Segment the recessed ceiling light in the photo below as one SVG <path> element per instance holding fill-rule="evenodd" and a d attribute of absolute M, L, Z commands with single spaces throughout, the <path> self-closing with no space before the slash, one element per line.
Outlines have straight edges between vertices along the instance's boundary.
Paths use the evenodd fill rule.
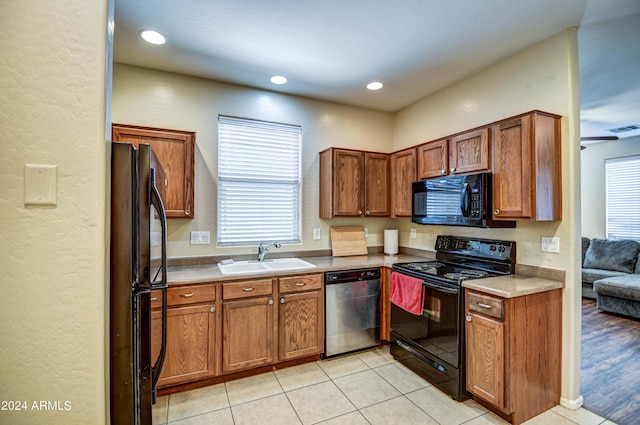
<path fill-rule="evenodd" d="M 160 45 L 165 43 L 165 37 L 161 34 L 155 31 L 151 30 L 141 30 L 140 33 L 141 37 L 146 41 L 152 44 L 155 44 Z"/>
<path fill-rule="evenodd" d="M 285 76 L 277 75 L 273 76 L 272 76 L 270 80 L 273 84 L 277 84 L 279 85 L 286 84 L 288 80 Z"/>
<path fill-rule="evenodd" d="M 375 81 L 377 82 L 372 82 L 368 84 L 367 85 L 367 89 L 374 91 L 383 88 L 384 84 L 381 82 Z"/>

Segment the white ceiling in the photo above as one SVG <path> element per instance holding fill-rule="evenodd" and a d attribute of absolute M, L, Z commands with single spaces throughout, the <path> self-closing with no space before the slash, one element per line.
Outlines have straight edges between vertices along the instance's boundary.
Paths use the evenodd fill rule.
<path fill-rule="evenodd" d="M 254 87 L 386 111 L 396 111 L 526 47 L 569 27 L 578 27 L 581 83 L 581 136 L 613 135 L 608 129 L 640 123 L 640 0 L 333 0 L 115 0 L 114 61 Z M 153 29 L 165 35 L 167 43 L 161 46 L 151 45 L 141 40 L 137 33 L 142 29 Z M 268 81 L 273 74 L 287 75 L 290 83 L 276 87 Z M 367 91 L 364 85 L 373 80 L 383 81 L 386 87 L 376 92 Z M 617 135 L 622 138 L 640 134 L 638 130 Z"/>

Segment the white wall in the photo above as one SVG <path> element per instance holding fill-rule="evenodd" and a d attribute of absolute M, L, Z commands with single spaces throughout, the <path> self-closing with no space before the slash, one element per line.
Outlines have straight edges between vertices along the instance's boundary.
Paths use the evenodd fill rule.
<path fill-rule="evenodd" d="M 0 1 L 0 141 L 2 148 L 0 159 L 0 378 L 0 401 L 26 401 L 27 411 L 0 410 L 0 424 L 102 424 L 106 422 L 106 287 L 105 215 L 107 147 L 105 140 L 105 95 L 107 12 L 107 0 L 60 0 L 50 3 L 31 1 Z M 24 207 L 24 167 L 26 163 L 57 165 L 57 207 Z M 33 410 L 33 403 L 48 402 L 53 410 Z"/>
<path fill-rule="evenodd" d="M 303 184 L 302 205 L 302 244 L 283 246 L 280 251 L 295 250 L 326 249 L 330 247 L 329 226 L 365 224 L 369 230 L 368 246 L 382 246 L 383 229 L 389 225 L 389 219 L 318 219 L 319 165 L 318 152 L 333 146 L 384 152 L 391 152 L 393 114 L 227 84 L 219 82 L 115 63 L 113 91 L 113 122 L 192 131 L 196 131 L 195 176 L 195 219 L 169 219 L 168 234 L 170 257 L 186 257 L 255 252 L 257 246 L 216 248 L 217 180 L 217 115 L 227 115 L 299 125 L 303 128 L 302 164 Z M 190 245 L 190 231 L 211 231 L 211 245 Z M 322 238 L 318 241 L 313 240 L 313 228 L 321 228 Z"/>
<path fill-rule="evenodd" d="M 591 238 L 605 238 L 606 234 L 605 187 L 605 160 L 615 158 L 640 155 L 640 136 L 620 140 L 584 145 L 588 147 L 581 152 L 581 184 L 583 196 L 581 200 L 582 206 L 582 235 Z"/>
<path fill-rule="evenodd" d="M 572 182 L 578 181 L 579 165 L 578 127 L 579 117 L 577 51 L 577 38 L 574 30 L 569 29 L 520 52 L 397 113 L 394 128 L 394 151 L 536 109 L 562 116 L 562 201 L 563 209 L 562 222 L 518 222 L 516 229 L 475 229 L 438 226 L 418 226 L 405 219 L 395 221 L 400 231 L 400 246 L 432 247 L 431 234 L 451 234 L 513 240 L 517 242 L 517 263 L 567 270 L 563 302 L 563 329 L 562 396 L 564 405 L 573 406 L 581 403 L 579 395 L 580 331 L 580 279 L 578 258 L 579 246 L 579 187 Z M 560 238 L 560 254 L 541 253 L 541 236 L 556 236 Z M 411 228 L 417 228 L 417 239 L 409 239 L 408 235 Z"/>

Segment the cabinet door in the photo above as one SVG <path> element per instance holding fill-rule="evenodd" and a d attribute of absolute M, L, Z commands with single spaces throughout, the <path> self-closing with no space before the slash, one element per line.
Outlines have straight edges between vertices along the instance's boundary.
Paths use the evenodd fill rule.
<path fill-rule="evenodd" d="M 212 304 L 172 308 L 167 309 L 167 351 L 158 386 L 163 386 L 192 381 L 216 375 L 215 374 L 216 307 Z M 155 362 L 161 347 L 161 328 L 162 324 L 161 311 L 155 310 L 152 313 L 152 361 Z"/>
<path fill-rule="evenodd" d="M 505 409 L 505 353 L 504 324 L 499 321 L 481 316 L 467 311 L 466 332 L 466 361 L 467 371 L 466 375 L 468 391 L 495 405 L 501 409 Z"/>
<path fill-rule="evenodd" d="M 364 152 L 364 170 L 365 182 L 364 187 L 364 216 L 386 217 L 389 216 L 389 157 L 387 154 Z"/>
<path fill-rule="evenodd" d="M 151 145 L 153 151 L 160 161 L 166 174 L 167 184 L 166 199 L 163 200 L 168 218 L 194 218 L 193 206 L 194 200 L 194 156 L 195 132 L 159 129 L 125 125 L 113 124 L 112 129 L 112 141 L 128 142 L 137 147 L 141 143 Z"/>
<path fill-rule="evenodd" d="M 449 144 L 449 172 L 452 174 L 459 174 L 472 172 L 485 171 L 490 169 L 489 152 L 489 138 L 490 128 L 484 128 L 455 136 L 450 139 Z"/>
<path fill-rule="evenodd" d="M 266 365 L 273 362 L 274 344 L 274 311 L 273 300 L 270 296 L 252 299 L 223 302 L 223 343 L 222 364 L 223 372 L 231 372 Z"/>
<path fill-rule="evenodd" d="M 418 179 L 424 179 L 446 175 L 448 172 L 448 139 L 442 139 L 423 144 L 417 147 L 418 161 Z"/>
<path fill-rule="evenodd" d="M 363 195 L 363 181 L 364 175 L 363 156 L 362 152 L 336 149 L 333 152 L 333 171 L 332 182 L 333 216 L 336 217 L 343 216 L 345 217 L 362 215 L 364 207 L 362 203 Z"/>
<path fill-rule="evenodd" d="M 525 116 L 497 124 L 494 128 L 493 200 L 493 218 L 497 220 L 502 219 L 531 219 L 533 215 L 533 184 L 534 174 L 531 168 L 532 161 L 531 128 L 531 116 Z"/>
<path fill-rule="evenodd" d="M 417 156 L 416 149 L 411 149 L 396 153 L 390 156 L 391 198 L 391 217 L 411 217 L 412 213 L 412 183 L 417 180 L 416 176 L 417 166 Z"/>
<path fill-rule="evenodd" d="M 301 357 L 319 354 L 323 352 L 324 336 L 323 302 L 322 291 L 311 291 L 281 295 L 280 300 L 278 333 L 279 343 L 279 359 L 283 361 Z"/>

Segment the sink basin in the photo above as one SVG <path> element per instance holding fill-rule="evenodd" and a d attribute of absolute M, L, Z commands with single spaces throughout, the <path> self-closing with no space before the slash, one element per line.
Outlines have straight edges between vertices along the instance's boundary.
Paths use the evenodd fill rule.
<path fill-rule="evenodd" d="M 217 265 L 221 273 L 225 275 L 234 275 L 245 274 L 264 273 L 280 271 L 297 270 L 315 268 L 315 265 L 299 258 L 279 258 L 277 259 L 271 259 L 260 262 L 256 260 L 240 261 L 227 264 L 222 264 L 218 263 Z"/>

